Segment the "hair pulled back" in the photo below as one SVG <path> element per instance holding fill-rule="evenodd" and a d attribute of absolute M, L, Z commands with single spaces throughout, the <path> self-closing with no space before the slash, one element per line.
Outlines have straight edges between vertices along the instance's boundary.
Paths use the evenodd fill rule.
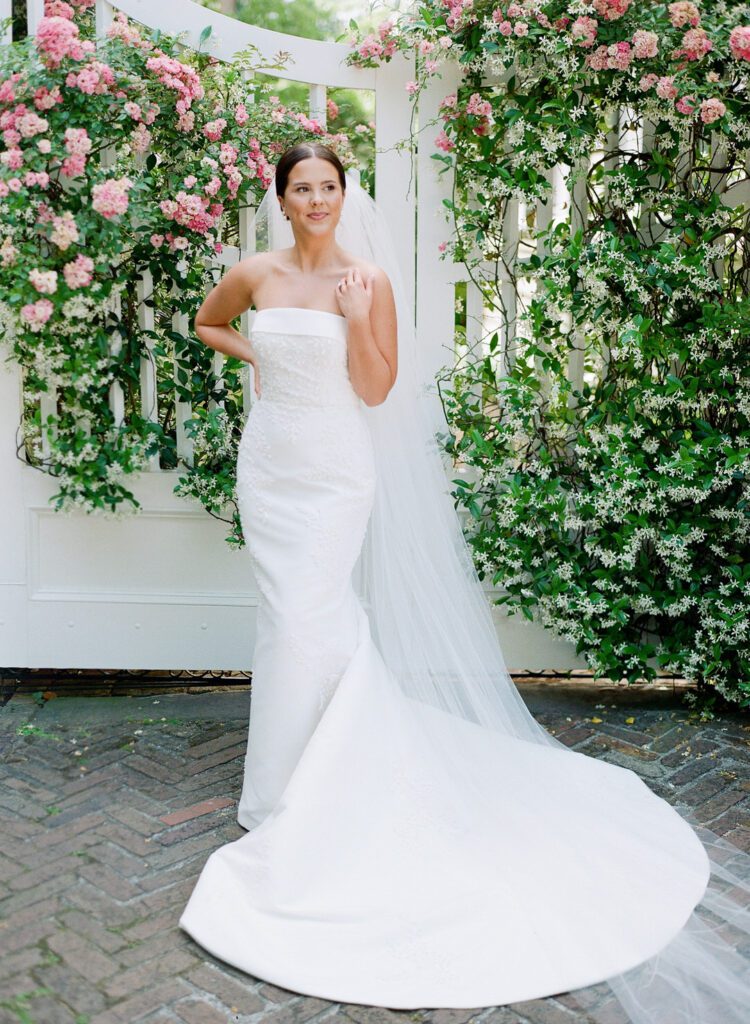
<path fill-rule="evenodd" d="M 275 187 L 277 196 L 283 196 L 287 187 L 290 171 L 297 163 L 304 159 L 315 157 L 326 160 L 333 165 L 337 172 L 342 191 L 346 191 L 346 177 L 344 168 L 339 158 L 333 150 L 321 143 L 313 142 L 304 142 L 296 144 L 285 151 L 280 157 L 275 169 Z"/>

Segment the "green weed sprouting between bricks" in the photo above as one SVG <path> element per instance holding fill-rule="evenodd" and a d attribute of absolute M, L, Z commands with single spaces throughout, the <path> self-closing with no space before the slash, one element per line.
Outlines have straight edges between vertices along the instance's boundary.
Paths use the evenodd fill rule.
<path fill-rule="evenodd" d="M 19 994 L 7 1000 L 0 1000 L 0 1007 L 7 1009 L 16 1015 L 20 1024 L 38 1024 L 31 1015 L 29 1011 L 30 1007 L 30 1001 L 41 996 L 50 996 L 54 995 L 53 990 L 45 987 L 41 987 L 28 992 Z M 76 1024 L 87 1024 L 87 1022 L 77 1019 Z"/>

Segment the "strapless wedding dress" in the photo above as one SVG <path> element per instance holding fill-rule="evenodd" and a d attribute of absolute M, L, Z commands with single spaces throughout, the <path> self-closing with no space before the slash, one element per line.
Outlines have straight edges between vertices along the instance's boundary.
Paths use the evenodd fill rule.
<path fill-rule="evenodd" d="M 249 413 L 238 453 L 237 492 L 245 538 L 260 595 L 245 776 L 237 819 L 249 832 L 210 854 L 178 924 L 210 953 L 249 974 L 294 991 L 332 1000 L 404 1009 L 483 1007 L 533 999 L 597 983 L 645 961 L 677 936 L 706 889 L 711 865 L 694 828 L 632 771 L 573 751 L 510 738 L 406 697 L 378 651 L 352 580 L 378 481 L 364 408 L 348 377 L 346 319 L 318 310 L 284 307 L 259 310 L 252 326 L 262 392 Z M 441 735 L 463 745 L 486 784 L 464 792 L 439 758 Z"/>

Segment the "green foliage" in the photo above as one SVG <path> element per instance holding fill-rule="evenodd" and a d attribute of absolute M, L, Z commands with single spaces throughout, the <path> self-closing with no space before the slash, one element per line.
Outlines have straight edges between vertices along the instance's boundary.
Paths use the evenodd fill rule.
<path fill-rule="evenodd" d="M 519 5 L 514 13 L 481 0 L 457 14 L 434 0 L 417 5 L 415 22 L 404 19 L 388 35 L 398 50 L 419 52 L 415 95 L 442 66 L 425 63 L 443 51 L 465 69 L 458 91 L 442 100 L 436 158 L 454 182 L 448 209 L 454 233 L 445 255 L 463 263 L 484 295 L 492 328 L 472 346 L 459 335 L 455 362 L 440 373 L 439 386 L 450 431 L 441 440 L 458 468 L 453 498 L 468 513 L 466 530 L 480 576 L 499 588 L 498 603 L 574 642 L 597 676 L 648 681 L 661 668 L 697 682 L 700 694 L 750 707 L 750 297 L 748 198 L 731 189 L 745 178 L 750 152 L 748 9 L 743 5 L 703 6 L 695 35 L 663 5 L 622 4 L 610 19 L 601 17 L 605 3 L 590 12 L 596 35 L 588 46 L 564 2 L 547 3 L 538 18 Z M 564 209 L 550 209 L 551 180 L 558 173 L 570 197 Z M 377 42 L 369 41 L 352 63 L 377 63 Z M 505 304 L 509 284 L 518 304 Z"/>
<path fill-rule="evenodd" d="M 247 365 L 234 357 L 221 360 L 191 333 L 194 314 L 219 276 L 213 261 L 225 245 L 240 245 L 240 210 L 258 204 L 272 178 L 274 156 L 298 140 L 326 141 L 349 167 L 357 162 L 343 133 L 329 134 L 300 111 L 279 103 L 252 75 L 262 58 L 252 47 L 227 66 L 202 52 L 190 53 L 162 34 L 143 35 L 121 15 L 95 50 L 93 12 L 76 12 L 74 26 L 92 54 L 68 52 L 56 61 L 45 48 L 48 32 L 0 48 L 0 110 L 7 128 L 0 174 L 0 335 L 22 370 L 24 404 L 20 452 L 29 463 L 57 478 L 54 508 L 121 515 L 141 507 L 127 483 L 132 474 L 150 467 L 185 471 L 175 490 L 204 504 L 209 513 L 229 523 L 229 543 L 243 544 L 233 485 L 236 443 L 242 428 Z M 143 379 L 152 369 L 156 402 L 142 409 Z M 177 438 L 181 430 L 195 440 L 195 458 L 184 461 Z M 25 123 L 21 103 L 37 122 Z M 106 202 L 100 190 L 115 192 Z"/>

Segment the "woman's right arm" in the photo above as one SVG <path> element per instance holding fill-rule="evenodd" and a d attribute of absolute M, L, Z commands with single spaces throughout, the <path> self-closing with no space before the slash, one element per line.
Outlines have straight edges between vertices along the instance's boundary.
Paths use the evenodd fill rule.
<path fill-rule="evenodd" d="M 219 283 L 210 291 L 196 314 L 194 321 L 194 332 L 206 345 L 215 350 L 240 359 L 251 364 L 254 370 L 254 383 L 256 395 L 260 398 L 260 381 L 256 355 L 251 342 L 230 325 L 231 321 L 247 310 L 252 305 L 253 295 L 262 276 L 263 254 L 256 254 L 237 263 L 226 272 Z"/>

